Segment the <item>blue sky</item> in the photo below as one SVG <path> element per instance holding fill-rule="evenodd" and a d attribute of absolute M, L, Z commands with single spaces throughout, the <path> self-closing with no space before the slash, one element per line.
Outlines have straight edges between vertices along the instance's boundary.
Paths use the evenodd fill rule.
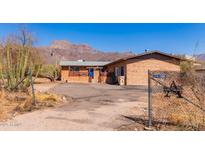
<path fill-rule="evenodd" d="M 159 50 L 170 53 L 181 54 L 191 54 L 205 53 L 205 24 L 140 24 L 77 24 L 56 24 L 48 23 L 46 24 L 25 24 L 28 30 L 32 32 L 37 39 L 36 46 L 46 46 L 50 45 L 53 40 L 67 40 L 73 43 L 80 44 L 88 44 L 94 48 L 99 50 L 108 52 L 111 51 L 131 51 L 137 53 L 143 52 L 146 49 L 155 50 Z M 21 26 L 21 24 L 0 24 L 0 37 L 4 39 L 7 34 L 16 33 Z"/>

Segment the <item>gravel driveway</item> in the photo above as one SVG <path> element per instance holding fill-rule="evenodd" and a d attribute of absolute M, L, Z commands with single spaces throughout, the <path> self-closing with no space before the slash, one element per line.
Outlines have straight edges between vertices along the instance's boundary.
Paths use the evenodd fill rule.
<path fill-rule="evenodd" d="M 6 122 L 0 123 L 0 130 L 75 130 L 73 131 L 82 130 L 114 130 L 123 125 L 127 125 L 133 122 L 123 117 L 126 116 L 135 114 L 142 114 L 146 106 L 146 98 L 147 94 L 145 88 L 137 86 L 133 87 L 125 86 L 127 87 L 122 87 L 114 85 L 100 84 L 71 84 L 65 83 L 63 84 L 57 84 L 49 89 L 47 90 L 55 93 L 70 96 L 75 100 L 71 103 L 66 103 L 62 105 L 55 108 L 51 108 L 44 110 L 35 111 L 31 113 L 27 113 L 16 117 L 12 120 Z"/>

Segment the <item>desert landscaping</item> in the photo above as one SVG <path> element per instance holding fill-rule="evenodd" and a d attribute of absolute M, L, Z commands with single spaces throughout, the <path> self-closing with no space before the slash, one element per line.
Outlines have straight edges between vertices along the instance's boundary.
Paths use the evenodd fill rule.
<path fill-rule="evenodd" d="M 143 116 L 146 109 L 146 90 L 142 87 L 121 87 L 113 85 L 86 84 L 74 84 L 62 83 L 52 84 L 46 85 L 44 84 L 35 86 L 37 91 L 39 91 L 54 94 L 58 96 L 60 95 L 65 97 L 62 102 L 54 106 L 50 106 L 34 112 L 22 114 L 15 117 L 7 121 L 1 122 L 0 126 L 0 130 L 119 130 L 123 127 L 131 124 L 135 122 L 125 117 L 130 116 L 139 115 Z M 144 129 L 142 127 L 138 129 Z M 64 100 L 66 97 L 66 101 Z"/>
<path fill-rule="evenodd" d="M 121 87 L 117 85 L 111 85 L 94 83 L 88 84 L 73 83 L 73 84 L 63 82 L 59 80 L 60 68 L 57 63 L 53 64 L 46 61 L 39 55 L 39 51 L 32 46 L 33 38 L 31 34 L 25 29 L 21 29 L 18 34 L 11 37 L 9 36 L 1 45 L 1 68 L 0 72 L 1 78 L 1 88 L 0 95 L 1 99 L 0 104 L 0 130 L 117 130 L 123 125 L 129 124 L 131 121 L 124 117 L 133 112 L 132 107 L 140 107 L 139 113 L 143 112 L 145 107 L 146 91 L 144 88 L 134 89 L 136 88 Z"/>
<path fill-rule="evenodd" d="M 96 50 L 87 45 L 81 45 L 73 44 L 67 41 L 54 41 L 50 47 L 33 47 L 34 37 L 26 28 L 21 28 L 17 34 L 9 36 L 0 44 L 0 83 L 1 87 L 0 92 L 0 130 L 26 130 L 30 131 L 35 130 L 80 130 L 117 130 L 122 131 L 126 130 L 130 131 L 155 130 L 204 130 L 205 126 L 204 113 L 204 75 L 205 69 L 202 55 L 196 60 L 188 59 L 182 55 L 177 55 L 169 54 L 155 50 L 135 55 L 131 52 L 111 52 L 107 53 Z M 167 80 L 170 72 L 175 72 L 179 77 L 171 76 L 171 80 Z M 162 71 L 153 73 L 150 78 L 148 71 Z"/>

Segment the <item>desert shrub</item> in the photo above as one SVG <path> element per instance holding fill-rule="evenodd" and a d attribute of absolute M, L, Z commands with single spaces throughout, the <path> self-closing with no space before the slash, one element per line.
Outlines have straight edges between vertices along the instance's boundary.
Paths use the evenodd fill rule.
<path fill-rule="evenodd" d="M 49 78 L 52 82 L 53 81 L 59 76 L 59 73 L 57 67 L 55 65 L 49 64 L 45 65 L 47 64 L 45 64 L 41 66 L 38 76 L 41 77 Z"/>
<path fill-rule="evenodd" d="M 192 63 L 188 61 L 182 61 L 180 64 L 180 68 L 181 72 L 187 72 L 191 70 L 192 68 Z"/>
<path fill-rule="evenodd" d="M 153 109 L 154 119 L 155 121 L 159 121 L 163 123 L 165 125 L 170 124 L 179 127 L 183 127 L 183 129 L 188 128 L 196 130 L 198 130 L 203 127 L 204 128 L 205 127 L 205 123 L 204 119 L 205 115 L 203 111 L 199 108 L 198 108 L 187 102 L 181 98 L 182 99 L 174 97 L 176 96 L 172 96 L 169 98 L 163 96 L 165 95 L 161 94 L 157 94 L 159 95 L 154 95 L 153 100 L 153 105 L 154 111 Z"/>
<path fill-rule="evenodd" d="M 63 101 L 63 97 L 62 96 L 50 93 L 40 93 L 42 92 L 36 93 L 36 105 L 32 104 L 32 97 L 31 93 L 19 92 L 10 92 L 5 90 L 1 90 L 0 93 L 0 121 L 3 120 L 10 118 L 11 118 L 17 114 L 20 113 L 29 112 L 33 110 L 36 110 L 47 107 L 52 107 L 62 102 Z M 64 100 L 67 101 L 67 100 L 68 99 Z"/>
<path fill-rule="evenodd" d="M 48 101 L 56 102 L 60 100 L 60 97 L 58 95 L 49 93 L 37 93 L 36 96 L 37 101 L 41 102 Z"/>
<path fill-rule="evenodd" d="M 182 94 L 182 98 L 178 98 L 176 95 L 172 94 L 168 97 L 165 97 L 165 94 L 162 89 L 153 93 L 152 98 L 153 96 L 153 110 L 154 118 L 156 121 L 160 121 L 165 123 L 165 124 L 169 123 L 173 123 L 175 125 L 179 126 L 188 127 L 195 130 L 200 130 L 201 128 L 205 128 L 205 94 L 204 96 L 205 90 L 205 73 L 198 73 L 191 67 L 185 71 L 177 74 L 181 74 L 176 76 L 172 75 L 170 75 L 174 78 L 166 78 L 166 82 L 164 81 L 163 83 L 169 83 L 169 81 L 176 81 L 177 85 L 181 85 L 183 87 Z M 156 86 L 153 85 L 155 89 L 160 87 L 163 88 L 162 86 Z"/>
<path fill-rule="evenodd" d="M 205 73 L 203 74 L 200 73 L 200 74 L 193 71 L 192 71 L 185 73 L 187 74 L 184 78 L 183 82 L 186 84 L 186 83 L 190 85 L 189 90 L 190 88 L 189 92 L 190 91 L 188 95 L 187 93 L 187 97 L 191 97 L 191 98 L 195 103 L 198 107 L 205 110 L 205 94 L 204 96 L 205 92 Z"/>

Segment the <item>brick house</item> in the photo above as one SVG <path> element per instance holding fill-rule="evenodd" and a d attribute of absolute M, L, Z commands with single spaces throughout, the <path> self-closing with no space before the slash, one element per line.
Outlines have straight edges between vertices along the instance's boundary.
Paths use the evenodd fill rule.
<path fill-rule="evenodd" d="M 194 68 L 197 73 L 201 74 L 205 74 L 205 64 L 203 63 L 201 64 L 199 64 L 194 67 L 196 68 Z"/>
<path fill-rule="evenodd" d="M 173 71 L 180 71 L 180 62 L 182 59 L 178 57 L 164 53 L 158 51 L 154 51 L 152 52 L 148 52 L 134 56 L 126 58 L 120 59 L 111 63 L 110 63 L 105 66 L 108 72 L 115 72 L 116 77 L 120 76 L 124 76 L 125 78 L 125 84 L 128 85 L 147 85 L 148 71 L 148 70 Z"/>
<path fill-rule="evenodd" d="M 90 82 L 95 83 L 99 83 L 97 82 L 103 83 L 105 82 L 107 74 L 105 73 L 104 72 L 104 66 L 111 62 L 97 61 L 89 61 L 80 60 L 76 61 L 60 61 L 61 71 L 61 80 L 67 82 L 73 82 L 88 83 Z"/>
<path fill-rule="evenodd" d="M 139 54 L 135 56 L 124 58 L 111 62 L 94 62 L 90 61 L 90 62 L 83 61 L 81 62 L 63 61 L 59 64 L 62 66 L 61 77 L 62 81 L 75 82 L 81 82 L 85 83 L 92 82 L 111 83 L 111 84 L 119 82 L 119 77 L 124 77 L 124 85 L 147 85 L 148 71 L 149 70 L 172 71 L 180 71 L 180 63 L 183 59 L 176 56 L 171 55 L 157 51 L 151 52 L 146 52 L 142 54 Z"/>

